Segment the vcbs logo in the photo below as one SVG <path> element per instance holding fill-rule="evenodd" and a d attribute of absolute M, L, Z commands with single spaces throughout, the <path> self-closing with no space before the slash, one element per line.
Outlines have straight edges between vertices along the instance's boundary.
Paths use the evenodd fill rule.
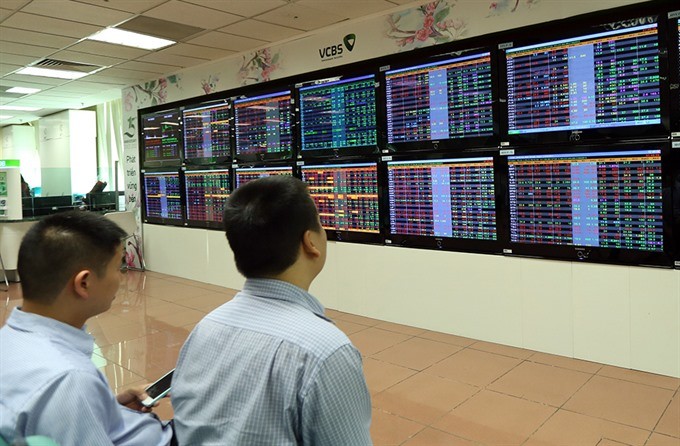
<path fill-rule="evenodd" d="M 353 50 L 356 39 L 355 34 L 348 34 L 343 38 L 343 42 L 338 44 L 318 49 L 319 55 L 322 60 L 340 57 L 344 52 L 344 48 L 351 52 Z"/>

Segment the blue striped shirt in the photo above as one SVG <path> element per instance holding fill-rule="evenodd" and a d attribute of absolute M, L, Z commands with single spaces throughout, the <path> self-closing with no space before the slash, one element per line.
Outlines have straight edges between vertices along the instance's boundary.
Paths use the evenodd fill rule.
<path fill-rule="evenodd" d="M 0 435 L 9 441 L 13 439 L 33 435 L 46 435 L 63 446 L 82 445 L 168 445 L 172 437 L 172 428 L 164 425 L 152 415 L 131 410 L 119 404 L 110 389 L 106 379 L 91 361 L 94 339 L 82 329 L 78 329 L 53 319 L 14 309 L 5 326 L 0 329 Z"/>
<path fill-rule="evenodd" d="M 177 438 L 182 446 L 203 445 L 288 445 L 359 446 L 372 444 L 370 437 L 371 403 L 362 368 L 361 356 L 346 336 L 324 315 L 324 309 L 318 300 L 304 290 L 285 282 L 268 279 L 247 279 L 243 290 L 230 301 L 207 315 L 194 329 L 181 351 L 171 390 Z"/>

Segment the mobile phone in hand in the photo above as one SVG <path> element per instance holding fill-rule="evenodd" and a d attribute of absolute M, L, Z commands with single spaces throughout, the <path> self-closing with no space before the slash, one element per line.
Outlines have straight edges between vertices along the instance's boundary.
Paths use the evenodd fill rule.
<path fill-rule="evenodd" d="M 155 405 L 158 401 L 166 396 L 170 392 L 171 384 L 172 377 L 175 369 L 172 369 L 167 373 L 159 379 L 146 388 L 145 390 L 148 395 L 149 396 L 140 403 L 146 407 L 151 407 Z"/>

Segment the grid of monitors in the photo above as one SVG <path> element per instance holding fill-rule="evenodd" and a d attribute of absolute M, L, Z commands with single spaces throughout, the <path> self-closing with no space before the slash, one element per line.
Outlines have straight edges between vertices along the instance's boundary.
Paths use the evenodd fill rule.
<path fill-rule="evenodd" d="M 293 174 L 293 168 L 290 166 L 283 166 L 279 167 L 240 167 L 235 169 L 235 189 L 248 182 L 259 178 L 279 175 L 292 176 Z"/>
<path fill-rule="evenodd" d="M 144 195 L 145 222 L 155 223 L 176 224 L 184 224 L 181 195 L 180 176 L 178 169 L 172 171 L 159 171 L 155 172 L 147 171 L 143 171 L 142 175 Z"/>
<path fill-rule="evenodd" d="M 240 160 L 259 160 L 275 158 L 291 158 L 293 147 L 292 128 L 291 124 L 292 116 L 291 90 L 256 96 L 234 99 L 235 133 L 235 157 Z"/>
<path fill-rule="evenodd" d="M 181 159 L 182 143 L 182 135 L 180 115 L 179 109 L 175 109 L 158 112 L 145 114 L 141 116 L 141 139 L 143 162 L 144 167 L 150 167 L 168 165 L 179 165 Z"/>
<path fill-rule="evenodd" d="M 385 75 L 387 138 L 389 144 L 416 143 L 427 141 L 437 141 L 442 148 L 445 140 L 466 139 L 465 144 L 470 145 L 473 138 L 494 136 L 494 128 L 491 58 L 490 52 L 484 52 L 386 71 Z M 429 145 L 418 144 L 413 147 L 430 148 Z M 490 138 L 482 138 L 485 142 Z"/>
<path fill-rule="evenodd" d="M 376 83 L 374 74 L 325 82 L 320 81 L 298 88 L 300 115 L 300 147 L 302 154 L 326 154 L 335 152 L 352 153 L 347 149 L 354 148 L 371 147 L 375 149 L 377 145 L 376 92 Z"/>
<path fill-rule="evenodd" d="M 368 163 L 336 164 L 325 164 L 303 165 L 301 169 L 301 179 L 308 184 L 310 193 L 318 208 L 322 225 L 328 232 L 329 236 L 341 240 L 356 241 L 363 241 L 380 240 L 380 227 L 378 189 L 378 171 L 376 162 Z"/>
<path fill-rule="evenodd" d="M 389 235 L 391 243 L 401 245 L 452 249 L 464 247 L 470 248 L 472 244 L 456 244 L 456 239 L 463 239 L 473 241 L 494 241 L 498 240 L 496 193 L 493 156 L 476 156 L 470 157 L 398 160 L 387 161 L 387 180 L 389 200 Z M 487 248 L 497 249 L 496 245 L 487 243 Z M 484 243 L 478 244 L 481 249 Z"/>
<path fill-rule="evenodd" d="M 230 172 L 228 168 L 222 169 L 200 170 L 185 170 L 184 177 L 186 208 L 186 220 L 189 225 L 217 228 L 221 228 L 223 217 L 224 204 L 230 193 L 231 188 L 230 177 Z"/>
<path fill-rule="evenodd" d="M 662 123 L 662 91 L 659 55 L 659 36 L 656 22 L 642 25 L 505 49 L 507 88 L 507 133 L 510 141 L 522 137 L 532 141 L 559 141 L 564 142 L 611 136 L 630 135 L 660 134 L 664 131 Z"/>
<path fill-rule="evenodd" d="M 508 157 L 509 206 L 510 220 L 510 239 L 514 251 L 531 252 L 530 245 L 549 247 L 550 257 L 564 255 L 572 258 L 615 261 L 639 259 L 640 263 L 660 261 L 668 263 L 668 258 L 664 255 L 665 219 L 662 178 L 662 152 L 660 148 L 647 148 L 641 143 L 636 150 L 611 150 L 512 155 Z M 559 247 L 570 247 L 560 251 Z"/>
<path fill-rule="evenodd" d="M 183 109 L 184 147 L 184 161 L 189 164 L 217 163 L 229 160 L 231 156 L 230 133 L 230 104 L 222 100 L 220 103 L 193 108 Z"/>

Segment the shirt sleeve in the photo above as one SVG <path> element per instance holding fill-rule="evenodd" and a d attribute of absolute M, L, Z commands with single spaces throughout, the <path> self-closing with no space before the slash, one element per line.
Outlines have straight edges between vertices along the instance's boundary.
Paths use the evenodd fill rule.
<path fill-rule="evenodd" d="M 341 347 L 328 357 L 320 366 L 315 378 L 303 399 L 302 416 L 302 426 L 303 444 L 319 444 L 327 446 L 345 446 L 350 444 L 354 446 L 372 445 L 370 434 L 371 412 L 370 398 L 363 372 L 360 354 L 350 343 Z"/>
<path fill-rule="evenodd" d="M 77 371 L 72 371 L 50 383 L 47 387 L 31 405 L 32 409 L 21 415 L 24 419 L 23 435 L 45 435 L 64 445 L 114 445 L 118 446 L 137 445 L 168 445 L 172 436 L 171 427 L 164 427 L 154 416 L 130 410 L 119 405 L 104 380 L 92 373 Z"/>

